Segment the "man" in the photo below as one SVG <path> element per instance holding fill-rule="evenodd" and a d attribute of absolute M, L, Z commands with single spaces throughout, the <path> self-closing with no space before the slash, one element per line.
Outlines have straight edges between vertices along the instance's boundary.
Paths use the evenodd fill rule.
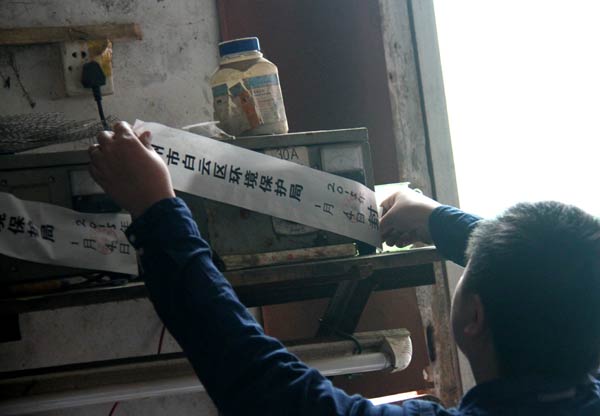
<path fill-rule="evenodd" d="M 229 284 L 212 263 L 209 246 L 201 237 L 188 209 L 174 194 L 166 166 L 149 145 L 149 133 L 136 136 L 127 123 L 118 123 L 113 132 L 102 132 L 98 138 L 99 144 L 90 148 L 91 174 L 113 199 L 132 214 L 134 221 L 126 235 L 139 252 L 144 279 L 157 312 L 181 346 L 213 401 L 224 414 L 335 415 L 600 415 L 600 384 L 591 375 L 597 370 L 600 347 L 600 223 L 577 208 L 557 203 L 523 204 L 512 208 L 495 220 L 485 221 L 410 191 L 399 192 L 385 202 L 381 227 L 384 239 L 391 244 L 403 244 L 413 239 L 433 240 L 442 254 L 461 265 L 470 259 L 454 296 L 452 320 L 456 341 L 469 360 L 478 385 L 466 394 L 458 409 L 447 410 L 436 404 L 414 400 L 399 406 L 374 406 L 361 396 L 349 396 L 287 351 L 280 342 L 267 336 L 238 300 Z"/>

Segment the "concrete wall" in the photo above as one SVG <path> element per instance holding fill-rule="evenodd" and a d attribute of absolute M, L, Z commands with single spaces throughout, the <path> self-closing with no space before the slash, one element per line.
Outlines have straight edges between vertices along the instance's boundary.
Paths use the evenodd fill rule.
<path fill-rule="evenodd" d="M 46 26 L 136 22 L 141 24 L 144 39 L 140 41 L 116 41 L 113 46 L 115 94 L 104 98 L 105 112 L 127 120 L 142 117 L 174 126 L 212 119 L 212 108 L 209 84 L 210 75 L 218 64 L 217 57 L 218 27 L 214 0 L 145 1 L 136 0 L 51 0 L 41 2 L 1 0 L 0 27 Z M 61 111 L 76 119 L 97 118 L 95 102 L 90 98 L 65 98 L 60 51 L 56 44 L 0 49 L 0 71 L 3 77 L 11 76 L 11 88 L 0 88 L 0 114 L 17 114 L 33 111 L 16 82 L 15 72 L 7 65 L 7 52 L 12 51 L 24 85 L 36 105 L 33 112 Z"/>
<path fill-rule="evenodd" d="M 212 111 L 209 83 L 210 74 L 217 66 L 218 25 L 214 0 L 65 0 L 25 1 L 0 0 L 0 27 L 52 26 L 136 22 L 142 26 L 143 41 L 122 41 L 113 43 L 114 95 L 104 97 L 105 112 L 130 122 L 138 118 L 178 126 L 211 119 Z M 0 371 L 4 371 L 156 353 L 162 325 L 148 300 L 140 300 L 40 312 L 20 315 L 23 341 L 0 344 Z M 71 119 L 92 119 L 98 116 L 92 97 L 72 98 L 65 96 L 59 46 L 50 44 L 19 47 L 0 47 L 0 116 L 33 112 L 63 112 Z M 217 414 L 205 395 L 183 395 L 122 403 L 113 414 L 179 414 Z M 45 414 L 66 414 L 107 415 L 112 405 L 108 404 Z M 13 54 L 15 63 L 24 87 L 35 103 L 32 109 L 18 84 L 13 68 L 9 64 L 9 54 Z M 168 335 L 162 348 L 165 353 L 179 349 Z M 10 88 L 4 87 L 6 77 L 10 77 Z"/>

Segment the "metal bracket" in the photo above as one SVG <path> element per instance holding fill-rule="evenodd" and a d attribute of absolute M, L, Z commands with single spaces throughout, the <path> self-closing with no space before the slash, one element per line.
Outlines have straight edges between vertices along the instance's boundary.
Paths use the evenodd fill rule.
<path fill-rule="evenodd" d="M 353 278 L 350 280 L 339 283 L 335 292 L 330 301 L 327 309 L 321 320 L 321 324 L 317 332 L 317 337 L 323 337 L 332 336 L 340 333 L 347 334 L 352 334 L 355 330 L 363 310 L 370 296 L 371 292 L 375 289 L 377 282 L 370 278 L 373 273 L 373 267 L 368 264 L 361 267 L 353 268 L 350 272 Z"/>

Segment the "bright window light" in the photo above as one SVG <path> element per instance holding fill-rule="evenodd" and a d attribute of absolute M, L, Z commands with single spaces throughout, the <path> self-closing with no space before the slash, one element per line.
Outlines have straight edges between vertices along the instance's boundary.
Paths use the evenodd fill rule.
<path fill-rule="evenodd" d="M 600 215 L 600 199 L 597 182 L 600 178 L 600 55 L 598 51 L 600 2 L 585 0 L 560 1 L 556 0 L 500 0 L 492 1 L 470 0 L 434 0 L 438 34 L 461 208 L 485 216 L 492 216 L 518 201 L 557 200 L 576 205 L 595 215 Z"/>

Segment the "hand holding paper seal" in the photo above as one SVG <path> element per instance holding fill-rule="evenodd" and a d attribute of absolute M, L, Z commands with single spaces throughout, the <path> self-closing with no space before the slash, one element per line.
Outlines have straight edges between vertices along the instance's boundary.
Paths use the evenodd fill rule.
<path fill-rule="evenodd" d="M 175 196 L 167 167 L 163 161 L 150 146 L 150 132 L 145 132 L 137 136 L 127 122 L 120 122 L 115 124 L 113 128 L 114 132 L 104 131 L 98 135 L 98 144 L 91 146 L 89 152 L 91 161 L 90 172 L 94 179 L 116 203 L 131 213 L 134 218 L 138 217 L 148 208 L 158 201 Z"/>
<path fill-rule="evenodd" d="M 91 173 L 94 178 L 117 203 L 137 217 L 156 202 L 174 196 L 173 189 L 183 192 L 332 232 L 375 246 L 380 246 L 379 223 L 376 199 L 373 191 L 359 182 L 195 134 L 155 123 L 137 120 L 134 130 L 143 133 L 138 136 L 127 123 L 115 124 L 114 133 L 104 132 L 98 136 L 99 145 L 89 148 L 92 161 Z M 151 133 L 153 139 L 151 147 L 149 141 Z"/>
<path fill-rule="evenodd" d="M 428 243 L 432 242 L 430 234 L 428 222 L 431 212 L 441 204 L 407 187 L 387 198 L 381 205 L 383 212 L 380 222 L 380 228 L 383 241 L 390 246 L 397 246 L 402 247 L 418 241 Z"/>

